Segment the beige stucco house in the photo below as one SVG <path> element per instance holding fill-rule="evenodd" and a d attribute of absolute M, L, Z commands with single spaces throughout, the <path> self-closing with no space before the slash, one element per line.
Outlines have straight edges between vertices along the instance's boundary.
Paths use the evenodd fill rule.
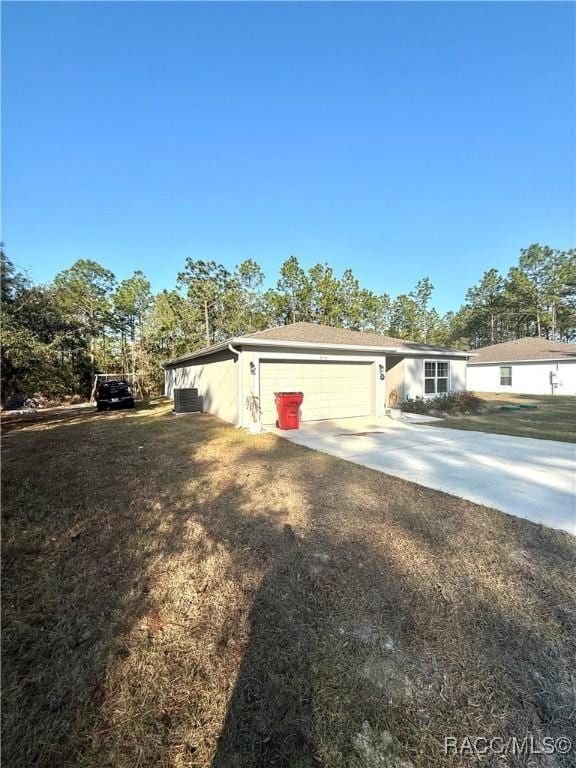
<path fill-rule="evenodd" d="M 165 363 L 165 394 L 173 399 L 175 388 L 197 388 L 204 410 L 238 426 L 248 426 L 250 418 L 245 401 L 251 393 L 259 397 L 262 424 L 274 424 L 276 417 L 274 393 L 278 391 L 301 391 L 305 394 L 300 415 L 304 421 L 352 417 L 384 415 L 387 406 L 408 397 L 422 397 L 466 389 L 467 353 L 440 347 L 409 342 L 381 335 L 301 322 L 234 338 L 180 357 Z"/>

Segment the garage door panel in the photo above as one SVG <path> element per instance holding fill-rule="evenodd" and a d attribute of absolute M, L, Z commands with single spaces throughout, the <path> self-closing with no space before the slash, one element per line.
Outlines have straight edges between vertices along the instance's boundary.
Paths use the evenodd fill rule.
<path fill-rule="evenodd" d="M 370 363 L 315 361 L 306 362 L 294 361 L 260 361 L 260 385 L 262 416 L 262 421 L 267 424 L 274 423 L 276 419 L 274 391 L 301 391 L 305 394 L 301 412 L 303 421 L 371 415 L 372 367 Z"/>

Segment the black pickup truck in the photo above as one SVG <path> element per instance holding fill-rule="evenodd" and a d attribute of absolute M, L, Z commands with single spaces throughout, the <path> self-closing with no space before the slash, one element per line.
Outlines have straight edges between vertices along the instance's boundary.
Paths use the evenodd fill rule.
<path fill-rule="evenodd" d="M 95 395 L 97 410 L 101 411 L 107 408 L 118 407 L 134 407 L 134 400 L 130 386 L 125 380 L 113 380 L 111 381 L 104 381 L 99 384 Z"/>

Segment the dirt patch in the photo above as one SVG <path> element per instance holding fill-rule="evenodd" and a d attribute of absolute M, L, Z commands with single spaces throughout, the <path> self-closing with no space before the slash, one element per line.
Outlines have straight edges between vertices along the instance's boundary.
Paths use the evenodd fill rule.
<path fill-rule="evenodd" d="M 401 759 L 395 755 L 394 750 L 395 747 L 393 738 L 389 732 L 385 730 L 381 732 L 375 731 L 368 722 L 364 722 L 361 730 L 354 738 L 353 743 L 361 764 L 365 768 L 413 768 L 412 763 Z"/>
<path fill-rule="evenodd" d="M 373 684 L 382 689 L 386 689 L 390 700 L 394 700 L 413 696 L 415 691 L 413 683 L 409 677 L 402 668 L 397 659 L 384 656 L 373 658 L 366 662 L 362 669 L 362 676 Z"/>
<path fill-rule="evenodd" d="M 444 735 L 522 736 L 527 732 L 576 738 L 574 723 L 576 548 L 573 537 L 330 457 L 267 434 L 255 439 L 211 417 L 176 419 L 167 403 L 160 401 L 133 411 L 48 415 L 20 424 L 3 439 L 3 758 L 11 768 L 34 765 L 91 768 L 276 766 L 371 766 L 430 768 L 463 764 L 441 752 Z M 559 768 L 574 765 L 571 755 L 556 757 Z"/>

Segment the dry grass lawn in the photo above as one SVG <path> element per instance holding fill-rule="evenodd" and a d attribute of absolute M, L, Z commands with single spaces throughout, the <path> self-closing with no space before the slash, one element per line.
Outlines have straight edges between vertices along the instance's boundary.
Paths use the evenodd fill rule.
<path fill-rule="evenodd" d="M 430 422 L 430 426 L 475 431 L 576 443 L 576 396 L 503 394 L 477 392 L 476 395 L 486 402 L 486 411 L 477 415 L 464 417 L 453 417 L 434 423 Z M 501 411 L 501 405 L 537 405 L 536 410 L 529 409 L 517 411 Z"/>
<path fill-rule="evenodd" d="M 10 422 L 3 439 L 3 757 L 5 766 L 58 768 L 309 767 L 394 768 L 478 765 L 477 760 L 443 755 L 444 736 L 571 736 L 575 742 L 576 541 L 573 537 L 294 445 L 273 435 L 249 436 L 207 415 L 174 417 L 163 400 L 134 411 L 52 413 Z M 481 765 L 574 766 L 574 754 L 485 761 Z"/>

